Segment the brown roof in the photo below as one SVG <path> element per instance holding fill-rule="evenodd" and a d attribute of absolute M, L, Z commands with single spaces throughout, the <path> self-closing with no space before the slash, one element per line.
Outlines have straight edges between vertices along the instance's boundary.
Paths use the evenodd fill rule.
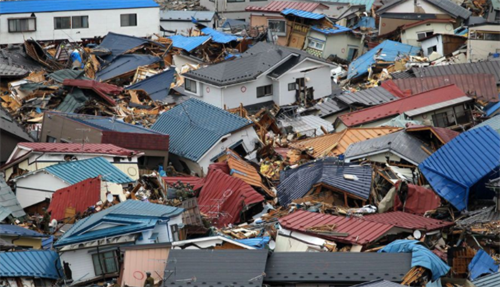
<path fill-rule="evenodd" d="M 445 144 L 460 134 L 460 133 L 447 128 L 435 127 L 430 126 L 412 125 L 405 130 L 408 132 L 428 131 L 438 138 L 441 143 Z"/>
<path fill-rule="evenodd" d="M 290 146 L 297 149 L 304 150 L 311 147 L 314 149 L 312 156 L 316 158 L 323 156 L 331 156 L 343 154 L 350 144 L 374 138 L 392 133 L 400 130 L 400 128 L 390 127 L 375 127 L 373 128 L 349 128 L 344 131 L 340 132 L 303 140 L 291 143 Z"/>
<path fill-rule="evenodd" d="M 444 228 L 449 226 L 454 225 L 454 222 L 445 221 L 421 216 L 400 211 L 396 211 L 392 212 L 382 213 L 364 216 L 363 220 L 393 225 L 401 228 L 415 230 L 415 229 L 427 231 L 432 231 L 438 229 Z"/>
<path fill-rule="evenodd" d="M 318 3 L 302 2 L 280 1 L 273 1 L 264 6 L 250 6 L 245 9 L 247 11 L 258 12 L 279 13 L 285 9 L 289 8 L 291 9 L 295 9 L 303 11 L 312 12 L 319 8 L 322 8 L 326 10 L 330 8 L 324 4 Z"/>

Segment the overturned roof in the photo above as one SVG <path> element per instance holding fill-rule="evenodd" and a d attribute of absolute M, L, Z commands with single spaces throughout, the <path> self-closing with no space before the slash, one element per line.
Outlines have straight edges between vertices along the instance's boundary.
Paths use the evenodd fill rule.
<path fill-rule="evenodd" d="M 246 7 L 245 11 L 255 12 L 278 13 L 288 8 L 300 10 L 309 12 L 313 12 L 318 9 L 322 9 L 325 10 L 330 8 L 323 4 L 315 2 L 303 2 L 281 1 L 271 1 L 267 5 L 263 6 L 252 6 Z"/>
<path fill-rule="evenodd" d="M 415 125 L 411 125 L 405 130 L 410 133 L 414 132 L 418 132 L 425 131 L 429 132 L 434 136 L 443 144 L 445 144 L 460 134 L 460 133 L 447 128 L 428 126 Z"/>
<path fill-rule="evenodd" d="M 103 68 L 103 69 L 96 73 L 96 80 L 101 81 L 106 81 L 121 75 L 134 71 L 141 66 L 147 66 L 158 62 L 163 59 L 159 57 L 149 55 L 131 54 L 124 54 L 126 55 L 121 55 L 116 58 L 108 65 Z"/>
<path fill-rule="evenodd" d="M 26 214 L 21 206 L 18 201 L 16 196 L 11 189 L 5 182 L 4 177 L 2 173 L 0 173 L 0 223 L 6 218 L 11 215 L 12 217 L 17 218 L 25 216 Z"/>
<path fill-rule="evenodd" d="M 126 88 L 128 90 L 143 90 L 147 92 L 149 96 L 153 101 L 157 101 L 164 102 L 166 101 L 170 91 L 171 83 L 174 81 L 175 69 L 171 69 L 162 72 L 147 78 Z"/>
<path fill-rule="evenodd" d="M 432 231 L 435 230 L 440 229 L 454 225 L 454 222 L 443 221 L 421 216 L 399 211 L 395 211 L 393 212 L 389 212 L 370 215 L 363 216 L 363 219 L 369 221 L 390 224 L 402 228 L 412 230 Z"/>
<path fill-rule="evenodd" d="M 172 43 L 173 47 L 185 50 L 188 52 L 190 52 L 200 46 L 207 42 L 211 39 L 211 36 L 205 36 L 189 37 L 181 35 L 174 35 L 169 37 L 172 41 Z"/>
<path fill-rule="evenodd" d="M 110 61 L 119 56 L 132 49 L 142 45 L 146 43 L 156 43 L 154 42 L 143 38 L 122 34 L 112 32 L 108 32 L 108 33 L 104 38 L 99 47 L 104 48 L 110 50 L 111 54 L 103 57 L 108 61 Z M 155 44 L 162 45 L 157 43 Z"/>
<path fill-rule="evenodd" d="M 91 143 L 82 145 L 78 143 L 63 143 L 27 142 L 22 142 L 17 145 L 22 149 L 27 149 L 35 152 L 52 153 L 62 153 L 95 154 L 117 155 L 126 156 L 136 155 L 140 152 L 132 150 L 119 147 L 113 144 L 99 144 Z"/>
<path fill-rule="evenodd" d="M 92 80 L 70 79 L 66 79 L 63 81 L 63 85 L 72 87 L 76 87 L 80 89 L 91 90 L 93 91 L 109 104 L 114 106 L 116 103 L 113 98 L 108 95 L 116 95 L 120 94 L 123 88 L 113 85 Z"/>

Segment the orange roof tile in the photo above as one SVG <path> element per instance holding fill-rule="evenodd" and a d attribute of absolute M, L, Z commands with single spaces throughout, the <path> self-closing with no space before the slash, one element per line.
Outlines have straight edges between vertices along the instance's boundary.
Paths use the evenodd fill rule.
<path fill-rule="evenodd" d="M 262 188 L 265 192 L 274 197 L 274 195 L 262 182 L 262 178 L 254 167 L 249 163 L 244 160 L 232 150 L 227 150 L 227 156 L 228 154 L 227 162 L 230 169 L 230 174 L 234 177 L 238 178 L 250 185 Z"/>

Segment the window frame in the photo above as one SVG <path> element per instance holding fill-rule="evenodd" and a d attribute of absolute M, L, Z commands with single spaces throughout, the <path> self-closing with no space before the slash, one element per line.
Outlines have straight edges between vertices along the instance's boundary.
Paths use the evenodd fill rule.
<path fill-rule="evenodd" d="M 126 14 L 120 14 L 120 27 L 134 27 L 138 26 L 138 20 L 137 13 L 128 13 Z M 133 25 L 127 24 L 129 25 L 124 25 L 123 22 L 123 16 L 127 16 L 129 17 L 128 21 L 130 22 L 130 16 L 133 15 L 134 15 L 135 19 L 135 24 Z"/>
<path fill-rule="evenodd" d="M 271 84 L 263 86 L 256 87 L 256 94 L 257 98 L 261 98 L 271 96 L 273 96 L 273 85 Z M 259 90 L 262 89 L 264 90 L 264 92 L 263 94 L 259 96 Z M 270 93 L 268 93 L 267 89 L 269 88 L 270 89 Z"/>
<path fill-rule="evenodd" d="M 419 40 L 421 40 L 431 36 L 434 34 L 434 31 L 432 30 L 428 31 L 422 31 L 416 32 L 417 38 Z M 424 34 L 424 37 L 420 38 L 419 34 Z M 427 34 L 431 33 L 430 34 L 430 35 Z"/>
<path fill-rule="evenodd" d="M 184 89 L 189 92 L 196 94 L 198 93 L 197 90 L 198 90 L 197 81 L 186 78 L 185 77 L 184 84 Z M 190 84 L 189 89 L 187 88 L 187 84 L 189 80 Z M 193 86 L 194 83 L 194 91 L 190 89 L 193 87 Z"/>
<path fill-rule="evenodd" d="M 92 254 L 92 261 L 94 269 L 96 276 L 100 276 L 110 274 L 115 274 L 120 272 L 119 267 L 118 257 L 115 250 L 111 250 L 113 251 L 108 251 Z M 111 253 L 112 255 L 112 259 L 114 259 L 114 266 L 116 270 L 112 272 L 108 272 L 108 267 L 106 261 L 106 259 L 111 259 L 111 258 L 107 258 L 106 255 Z M 100 263 L 98 267 L 95 263 L 96 263 L 95 258 L 97 258 L 97 262 Z M 101 272 L 99 274 L 98 269 L 99 268 Z M 106 270 L 101 270 L 101 268 L 103 268 Z"/>
<path fill-rule="evenodd" d="M 71 16 L 71 23 L 72 29 L 85 29 L 89 28 L 89 16 L 87 15 L 80 15 L 76 16 Z M 76 18 L 80 18 L 82 19 L 86 18 L 86 27 L 82 26 L 83 27 L 75 27 L 75 23 L 74 19 Z"/>
<path fill-rule="evenodd" d="M 72 21 L 71 16 L 63 16 L 59 17 L 54 17 L 54 30 L 60 30 L 71 29 L 72 27 Z M 57 19 L 63 19 L 65 18 L 69 19 L 69 27 L 65 28 L 58 28 L 57 25 Z M 61 23 L 62 25 L 62 22 Z"/>
<path fill-rule="evenodd" d="M 227 0 L 227 3 L 242 3 L 246 2 L 246 0 Z"/>
<path fill-rule="evenodd" d="M 326 42 L 327 41 L 323 41 L 313 38 L 308 38 L 308 48 L 311 48 L 320 51 L 324 51 L 325 46 Z M 318 44 L 321 44 L 322 46 L 321 48 L 317 47 Z"/>
<path fill-rule="evenodd" d="M 37 24 L 36 17 L 18 17 L 16 18 L 8 18 L 7 20 L 8 32 L 11 33 L 16 33 L 31 32 L 35 32 L 37 29 Z M 20 21 L 22 20 L 33 20 L 34 22 L 34 29 L 32 30 L 27 30 L 16 31 L 12 31 L 11 28 L 10 22 L 13 21 Z M 28 29 L 29 29 L 29 22 L 28 24 Z"/>
<path fill-rule="evenodd" d="M 297 89 L 297 83 L 295 82 L 291 83 L 289 83 L 288 86 L 288 91 L 296 91 Z M 293 89 L 289 88 L 292 86 L 290 85 L 293 85 Z"/>
<path fill-rule="evenodd" d="M 273 22 L 280 22 L 284 23 L 284 31 L 280 32 L 278 32 L 272 31 L 273 35 L 280 36 L 286 36 L 287 30 L 287 25 L 286 20 L 282 19 L 267 19 L 267 22 L 268 30 L 271 30 L 271 26 L 270 23 Z"/>

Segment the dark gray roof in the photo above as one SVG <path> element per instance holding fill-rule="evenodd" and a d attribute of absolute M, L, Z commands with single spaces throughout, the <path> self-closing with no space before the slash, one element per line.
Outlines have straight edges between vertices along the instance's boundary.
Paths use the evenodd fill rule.
<path fill-rule="evenodd" d="M 364 283 L 351 286 L 352 287 L 402 287 L 405 285 L 398 284 L 390 281 L 379 279 L 381 280 L 377 280 Z"/>
<path fill-rule="evenodd" d="M 286 47 L 273 45 L 263 42 L 259 42 L 242 54 L 242 58 L 237 58 L 219 63 L 200 69 L 187 72 L 184 76 L 220 86 L 238 83 L 256 79 L 259 75 L 268 70 L 275 69 L 269 74 L 274 77 L 278 77 L 303 59 L 308 58 L 324 61 L 303 51 Z M 284 59 L 285 62 L 278 66 L 276 65 Z M 289 57 L 293 58 L 286 60 Z"/>
<path fill-rule="evenodd" d="M 111 55 L 101 57 L 108 61 L 110 61 L 129 50 L 149 42 L 150 43 L 154 43 L 158 45 L 164 46 L 156 42 L 141 38 L 117 33 L 109 32 L 105 37 L 99 46 L 99 47 L 111 50 Z"/>
<path fill-rule="evenodd" d="M 403 71 L 399 72 L 391 73 L 391 77 L 394 79 L 400 79 L 413 78 L 416 76 L 410 71 L 412 70 L 407 70 L 409 71 Z"/>
<path fill-rule="evenodd" d="M 492 274 L 481 277 L 478 278 L 471 282 L 477 287 L 497 287 L 500 281 L 500 272 L 499 272 Z"/>
<path fill-rule="evenodd" d="M 400 131 L 394 133 L 379 137 L 351 144 L 346 150 L 345 155 L 345 160 L 351 160 L 363 158 L 369 155 L 379 154 L 385 152 L 390 152 L 416 165 L 420 164 L 422 162 L 429 156 L 421 147 L 426 145 L 418 139 L 408 134 L 404 131 Z"/>
<path fill-rule="evenodd" d="M 333 283 L 342 282 L 355 284 L 380 279 L 396 282 L 400 282 L 405 275 L 411 268 L 411 253 L 364 253 L 342 252 L 275 252 L 269 257 L 266 269 L 266 276 L 263 281 L 266 283 L 286 283 L 291 282 L 302 283 Z"/>
<path fill-rule="evenodd" d="M 4 174 L 0 172 L 0 223 L 7 217 L 11 215 L 15 218 L 18 218 L 26 215 L 23 209 L 20 205 L 15 195 L 11 189 L 6 183 L 4 179 Z"/>
<path fill-rule="evenodd" d="M 342 102 L 337 100 L 333 98 L 329 98 L 328 100 L 314 106 L 321 112 L 317 116 L 324 117 L 346 110 L 348 106 Z"/>
<path fill-rule="evenodd" d="M 28 141 L 32 142 L 33 140 L 29 135 L 24 129 L 23 127 L 19 125 L 17 121 L 13 119 L 10 115 L 4 108 L 0 107 L 0 129 L 2 136 L 6 136 L 4 132 L 7 132 L 19 138 L 23 141 Z"/>
<path fill-rule="evenodd" d="M 11 66 L 15 66 L 31 71 L 44 69 L 44 66 L 30 58 L 25 52 L 22 46 L 13 46 L 6 48 L 0 50 L 0 63 L 5 64 Z"/>
<path fill-rule="evenodd" d="M 439 8 L 450 15 L 455 18 L 459 17 L 465 19 L 466 19 L 473 13 L 449 0 L 424 0 L 427 2 Z M 388 2 L 377 10 L 377 14 L 380 14 L 399 4 L 410 0 L 396 0 Z"/>
<path fill-rule="evenodd" d="M 0 77 L 23 77 L 25 76 L 30 72 L 26 70 L 19 67 L 4 64 L 0 64 Z"/>
<path fill-rule="evenodd" d="M 166 266 L 163 287 L 188 286 L 226 287 L 230 286 L 239 287 L 255 287 L 262 286 L 267 259 L 268 254 L 268 250 L 200 250 L 174 249 L 170 251 Z"/>
<path fill-rule="evenodd" d="M 140 66 L 147 66 L 160 61 L 161 58 L 149 55 L 133 54 L 126 54 L 116 57 L 111 63 L 96 74 L 96 80 L 101 81 L 105 81 L 126 73 L 132 71 L 136 70 Z"/>
<path fill-rule="evenodd" d="M 369 89 L 363 90 L 353 93 L 344 93 L 337 98 L 346 104 L 350 105 L 357 104 L 361 104 L 367 106 L 372 106 L 381 104 L 395 100 L 399 99 L 393 95 L 388 91 L 381 87 L 375 87 Z"/>
<path fill-rule="evenodd" d="M 175 69 L 170 69 L 168 70 L 147 78 L 141 81 L 126 88 L 126 89 L 131 90 L 142 90 L 146 91 L 152 100 L 156 101 L 160 101 L 164 103 L 169 102 L 167 98 L 169 94 L 171 84 L 174 79 Z"/>
<path fill-rule="evenodd" d="M 416 77 L 428 77 L 448 75 L 455 74 L 480 74 L 478 73 L 492 74 L 494 75 L 498 83 L 500 83 L 500 61 L 486 61 L 482 62 L 467 63 L 457 64 L 436 66 L 432 66 L 420 68 L 412 68 L 411 71 Z"/>

